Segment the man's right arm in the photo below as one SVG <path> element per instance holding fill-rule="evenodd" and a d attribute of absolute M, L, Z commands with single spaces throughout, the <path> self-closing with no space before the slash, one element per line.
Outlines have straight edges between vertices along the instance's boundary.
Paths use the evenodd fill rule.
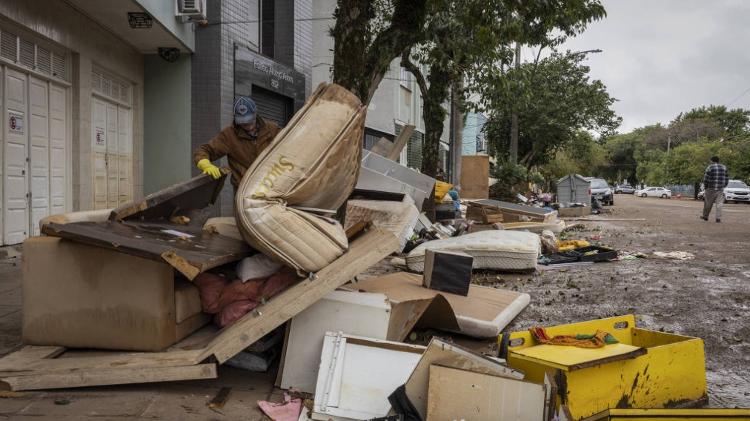
<path fill-rule="evenodd" d="M 704 174 L 703 181 L 704 189 L 709 185 L 708 183 L 710 176 L 709 176 L 711 168 L 711 166 L 708 166 L 705 171 Z"/>
<path fill-rule="evenodd" d="M 210 161 L 214 161 L 227 155 L 230 150 L 226 141 L 226 137 L 222 131 L 213 138 L 207 143 L 199 146 L 194 152 L 193 156 L 195 164 L 204 159 L 208 159 Z"/>

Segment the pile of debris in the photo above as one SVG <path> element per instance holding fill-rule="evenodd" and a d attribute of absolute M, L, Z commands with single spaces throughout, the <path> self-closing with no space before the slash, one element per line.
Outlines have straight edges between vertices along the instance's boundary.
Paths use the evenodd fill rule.
<path fill-rule="evenodd" d="M 24 297 L 23 349 L 0 359 L 0 381 L 10 390 L 37 390 L 216 378 L 218 363 L 253 371 L 267 371 L 278 361 L 277 387 L 289 391 L 282 403 L 257 402 L 264 413 L 277 420 L 438 420 L 451 419 L 494 420 L 611 419 L 613 408 L 663 408 L 675 404 L 700 404 L 706 401 L 705 364 L 701 339 L 637 329 L 633 315 L 512 333 L 503 330 L 531 302 L 529 294 L 471 284 L 472 270 L 535 271 L 545 243 L 557 253 L 593 254 L 557 241 L 565 226 L 553 210 L 490 200 L 468 201 L 465 219 L 451 212 L 449 220 L 431 221 L 421 210 L 434 196 L 436 181 L 384 157 L 359 149 L 365 109 L 351 94 L 333 85 L 323 85 L 243 178 L 237 192 L 237 218 L 208 218 L 225 179 L 200 176 L 113 210 L 56 215 L 41 221 L 42 237 L 31 238 L 24 243 L 23 289 Z M 357 276 L 393 253 L 407 271 L 361 279 Z M 224 388 L 209 405 L 222 405 L 230 392 Z M 698 413 L 669 411 L 676 418 Z M 336 121 L 323 126 L 316 121 Z"/>

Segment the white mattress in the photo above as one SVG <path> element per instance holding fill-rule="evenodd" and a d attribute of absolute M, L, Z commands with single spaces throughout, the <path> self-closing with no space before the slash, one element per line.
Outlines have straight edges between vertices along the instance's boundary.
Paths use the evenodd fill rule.
<path fill-rule="evenodd" d="M 409 253 L 406 258 L 407 267 L 412 271 L 423 272 L 425 251 L 429 249 L 434 250 L 461 251 L 474 257 L 473 269 L 509 270 L 516 271 L 535 269 L 541 248 L 539 236 L 533 233 L 525 232 L 498 230 L 487 230 L 447 239 L 430 241 L 420 245 Z"/>

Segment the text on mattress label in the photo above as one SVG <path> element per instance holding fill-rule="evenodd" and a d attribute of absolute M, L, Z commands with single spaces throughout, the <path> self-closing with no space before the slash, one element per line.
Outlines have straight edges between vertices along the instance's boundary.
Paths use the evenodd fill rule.
<path fill-rule="evenodd" d="M 252 196 L 255 199 L 260 199 L 265 198 L 268 192 L 272 189 L 277 178 L 285 172 L 291 171 L 295 168 L 294 164 L 285 157 L 286 156 L 281 155 L 276 163 L 273 164 L 261 181 Z"/>

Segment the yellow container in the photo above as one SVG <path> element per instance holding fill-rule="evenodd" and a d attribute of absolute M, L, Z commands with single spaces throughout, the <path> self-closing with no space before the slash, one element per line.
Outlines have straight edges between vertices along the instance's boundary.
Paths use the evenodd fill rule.
<path fill-rule="evenodd" d="M 442 203 L 442 200 L 444 197 L 453 186 L 452 184 L 440 181 L 436 181 L 435 186 L 435 203 Z"/>
<path fill-rule="evenodd" d="M 511 367 L 524 371 L 528 380 L 539 383 L 543 382 L 547 372 L 557 381 L 558 405 L 566 407 L 573 420 L 580 420 L 611 408 L 654 408 L 698 406 L 707 402 L 704 345 L 702 339 L 636 328 L 634 315 L 615 317 L 546 328 L 549 336 L 562 335 L 591 334 L 601 330 L 612 334 L 620 343 L 594 349 L 566 346 L 535 344 L 529 331 L 511 333 L 508 342 L 507 362 Z"/>
<path fill-rule="evenodd" d="M 610 409 L 586 419 L 588 421 L 624 421 L 628 420 L 641 421 L 678 421 L 682 420 L 701 421 L 728 420 L 750 420 L 750 409 L 700 408 L 702 409 Z"/>

